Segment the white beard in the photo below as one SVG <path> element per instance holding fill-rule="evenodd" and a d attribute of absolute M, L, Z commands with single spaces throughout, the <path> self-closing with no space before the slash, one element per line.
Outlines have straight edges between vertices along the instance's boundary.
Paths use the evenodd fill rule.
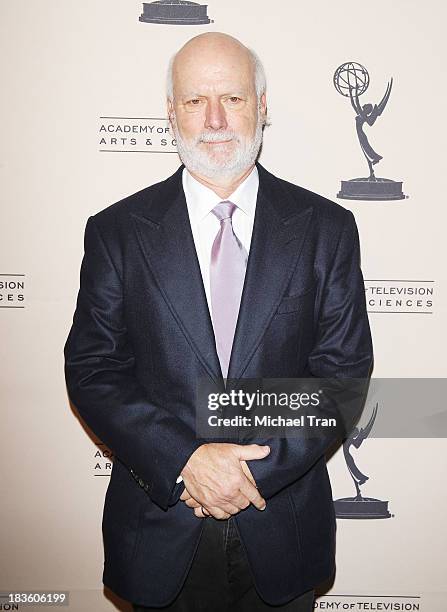
<path fill-rule="evenodd" d="M 193 139 L 188 141 L 181 137 L 174 117 L 172 122 L 174 133 L 177 143 L 177 150 L 180 158 L 187 169 L 211 179 L 216 177 L 227 178 L 240 175 L 256 161 L 262 143 L 263 133 L 262 113 L 258 112 L 258 118 L 253 139 L 242 139 L 237 134 L 230 130 L 214 132 L 206 131 Z M 233 139 L 233 144 L 212 145 L 217 150 L 209 151 L 200 150 L 198 146 L 200 142 L 209 142 L 227 140 Z M 233 145 L 236 140 L 236 147 Z"/>

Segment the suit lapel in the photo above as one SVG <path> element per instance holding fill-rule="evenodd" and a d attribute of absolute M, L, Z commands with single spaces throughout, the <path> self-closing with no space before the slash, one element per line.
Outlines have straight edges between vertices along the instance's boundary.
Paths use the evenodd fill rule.
<path fill-rule="evenodd" d="M 299 257 L 313 208 L 305 203 L 290 198 L 276 177 L 265 170 L 261 165 L 257 164 L 259 175 L 259 187 L 253 231 L 242 298 L 229 367 L 228 379 L 237 379 L 242 376 L 280 302 Z"/>
<path fill-rule="evenodd" d="M 140 211 L 132 214 L 138 239 L 148 265 L 167 304 L 197 356 L 213 380 L 218 381 L 222 376 L 216 349 L 213 329 L 202 278 L 191 229 L 182 183 L 182 165 L 174 175 L 159 185 L 150 202 L 146 201 Z M 237 379 L 242 376 L 264 333 L 286 289 L 288 281 L 297 263 L 312 214 L 312 206 L 291 198 L 276 178 L 257 163 L 259 175 L 259 186 L 253 231 L 242 298 L 229 367 L 228 378 Z"/>
<path fill-rule="evenodd" d="M 161 185 L 155 197 L 141 214 L 133 214 L 137 234 L 148 265 L 167 304 L 197 356 L 211 377 L 217 381 L 222 375 L 215 345 L 214 334 L 199 264 L 190 225 L 186 202 L 182 185 L 182 175 L 183 165 L 177 172 Z"/>

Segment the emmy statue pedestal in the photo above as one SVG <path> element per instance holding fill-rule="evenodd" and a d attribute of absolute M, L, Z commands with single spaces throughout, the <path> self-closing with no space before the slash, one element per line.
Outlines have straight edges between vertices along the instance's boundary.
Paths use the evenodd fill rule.
<path fill-rule="evenodd" d="M 402 191 L 402 182 L 396 181 L 389 179 L 376 177 L 375 179 L 372 179 L 366 178 L 357 178 L 345 181 L 341 181 L 341 188 L 337 195 L 338 198 L 353 200 L 388 201 L 406 199 Z"/>
<path fill-rule="evenodd" d="M 371 519 L 390 518 L 391 514 L 388 510 L 388 501 L 384 501 L 373 498 L 363 497 L 351 497 L 341 498 L 334 501 L 334 506 L 337 518 L 356 519 Z"/>
<path fill-rule="evenodd" d="M 346 519 L 384 519 L 392 516 L 388 509 L 388 501 L 362 496 L 360 487 L 370 478 L 358 469 L 350 452 L 350 447 L 360 448 L 360 447 L 371 431 L 377 415 L 378 408 L 378 404 L 376 404 L 369 420 L 365 427 L 354 427 L 350 434 L 343 444 L 343 450 L 348 469 L 353 480 L 356 490 L 356 497 L 347 497 L 334 500 L 334 508 L 336 517 Z"/>
<path fill-rule="evenodd" d="M 207 5 L 201 5 L 195 2 L 188 0 L 158 0 L 148 3 L 143 3 L 143 12 L 139 18 L 140 22 L 164 24 L 177 25 L 196 25 L 212 23 L 207 14 Z"/>

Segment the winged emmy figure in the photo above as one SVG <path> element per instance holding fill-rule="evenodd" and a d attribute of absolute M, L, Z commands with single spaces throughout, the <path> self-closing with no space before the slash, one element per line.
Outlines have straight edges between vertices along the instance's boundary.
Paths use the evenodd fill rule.
<path fill-rule="evenodd" d="M 350 86 L 349 91 L 352 106 L 356 114 L 355 120 L 357 133 L 362 150 L 366 158 L 370 172 L 369 180 L 376 180 L 374 172 L 373 165 L 377 164 L 383 157 L 375 152 L 370 144 L 366 135 L 362 128 L 366 122 L 370 127 L 375 123 L 376 119 L 380 116 L 385 108 L 391 93 L 393 78 L 388 83 L 386 91 L 382 99 L 378 105 L 376 104 L 367 103 L 362 106 L 359 101 L 358 90 L 357 88 Z"/>

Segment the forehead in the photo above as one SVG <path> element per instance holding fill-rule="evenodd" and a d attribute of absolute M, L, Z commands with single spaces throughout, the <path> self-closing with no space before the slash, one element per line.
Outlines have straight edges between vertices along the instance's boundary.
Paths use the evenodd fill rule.
<path fill-rule="evenodd" d="M 255 89 L 253 64 L 248 52 L 238 49 L 211 49 L 189 49 L 180 53 L 175 59 L 173 69 L 173 84 L 176 95 L 188 95 L 188 93 L 206 93 L 227 92 L 237 89 L 249 93 Z"/>

